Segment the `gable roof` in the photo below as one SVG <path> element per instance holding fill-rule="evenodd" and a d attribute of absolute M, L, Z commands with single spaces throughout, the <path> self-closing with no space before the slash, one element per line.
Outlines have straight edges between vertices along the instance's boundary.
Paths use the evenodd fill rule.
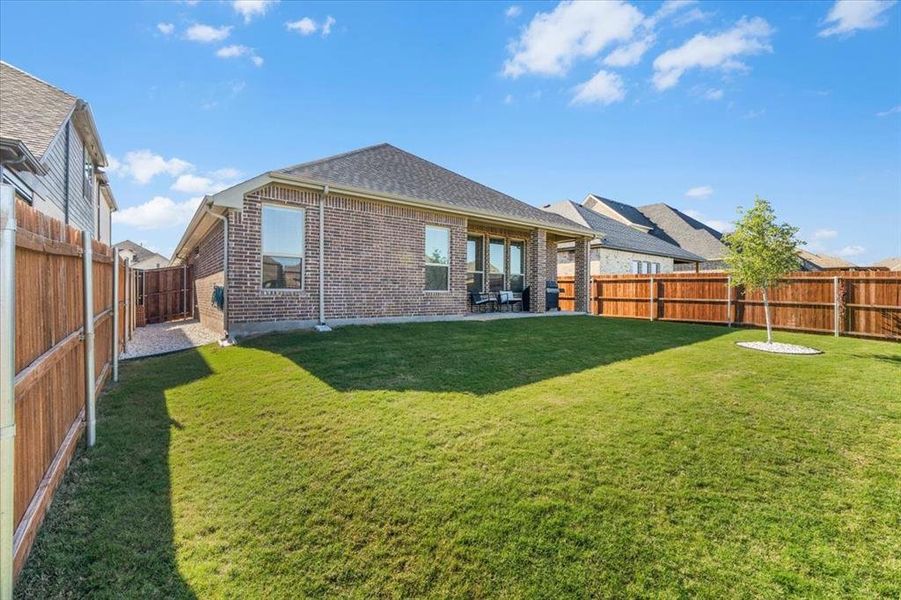
<path fill-rule="evenodd" d="M 649 220 L 640 210 L 631 205 L 608 199 L 592 193 L 583 201 L 583 205 L 587 205 L 592 201 L 599 203 L 616 213 L 624 220 L 631 224 L 650 229 L 654 228 L 654 223 Z"/>
<path fill-rule="evenodd" d="M 817 254 L 806 250 L 800 249 L 797 253 L 800 258 L 822 269 L 836 269 L 841 268 L 854 267 L 855 265 L 841 258 L 827 255 Z"/>
<path fill-rule="evenodd" d="M 285 168 L 278 172 L 318 182 L 393 196 L 422 200 L 452 208 L 493 216 L 507 216 L 535 224 L 562 228 L 569 231 L 582 229 L 577 224 L 554 213 L 550 213 L 486 186 L 389 144 L 383 143 L 330 157 Z"/>
<path fill-rule="evenodd" d="M 883 267 L 887 268 L 891 271 L 901 271 L 901 257 L 889 257 L 874 263 L 873 267 L 874 266 Z"/>
<path fill-rule="evenodd" d="M 59 130 L 75 109 L 78 101 L 76 97 L 29 74 L 0 60 L 0 137 L 21 141 L 34 156 L 41 159 Z"/>
<path fill-rule="evenodd" d="M 726 252 L 726 247 L 721 240 L 722 234 L 718 231 L 708 226 L 678 210 L 664 203 L 659 203 L 637 207 L 639 211 L 652 223 L 653 227 L 650 234 L 666 242 L 677 245 L 681 248 L 702 257 L 707 260 L 719 260 L 723 258 Z"/>
<path fill-rule="evenodd" d="M 162 262 L 168 263 L 169 259 L 141 245 L 130 240 L 124 240 L 113 245 L 114 248 L 118 248 L 120 250 L 126 250 L 132 252 L 134 256 L 134 262 L 141 262 L 154 257 L 159 257 Z"/>
<path fill-rule="evenodd" d="M 568 200 L 545 206 L 544 210 L 555 212 L 569 219 L 585 225 L 598 233 L 598 240 L 602 246 L 616 249 L 669 257 L 679 260 L 697 262 L 704 261 L 701 257 L 646 233 L 637 230 L 627 225 L 574 202 Z"/>

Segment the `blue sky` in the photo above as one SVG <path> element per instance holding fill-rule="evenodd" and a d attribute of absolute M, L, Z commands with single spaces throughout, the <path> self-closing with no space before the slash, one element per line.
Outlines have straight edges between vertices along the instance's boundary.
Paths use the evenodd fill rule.
<path fill-rule="evenodd" d="M 756 193 L 772 201 L 780 217 L 800 227 L 811 249 L 865 264 L 901 251 L 901 6 L 892 2 L 750 3 L 729 2 L 485 3 L 340 3 L 212 1 L 96 4 L 3 2 L 0 6 L 0 57 L 90 102 L 108 154 L 115 158 L 112 181 L 121 210 L 114 225 L 114 238 L 139 241 L 167 254 L 174 248 L 200 195 L 270 169 L 386 141 L 536 205 L 596 193 L 631 204 L 667 202 L 719 227 L 735 218 L 737 205 L 750 205 Z"/>

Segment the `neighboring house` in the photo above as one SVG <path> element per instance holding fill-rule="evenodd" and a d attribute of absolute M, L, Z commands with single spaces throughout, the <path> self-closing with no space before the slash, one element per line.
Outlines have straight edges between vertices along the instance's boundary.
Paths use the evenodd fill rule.
<path fill-rule="evenodd" d="M 172 265 L 193 264 L 199 317 L 205 326 L 234 335 L 312 326 L 332 322 L 460 315 L 470 311 L 469 292 L 511 290 L 518 294 L 531 287 L 529 311 L 544 312 L 546 280 L 556 278 L 556 250 L 558 242 L 575 242 L 579 275 L 576 279 L 576 310 L 586 311 L 588 295 L 588 244 L 595 234 L 589 229 L 480 184 L 386 143 L 270 172 L 204 198 L 173 254 Z M 213 300 L 223 298 L 223 309 Z"/>
<path fill-rule="evenodd" d="M 590 262 L 590 274 L 595 275 L 606 273 L 673 273 L 675 265 L 686 265 L 693 270 L 696 264 L 703 262 L 703 258 L 647 233 L 653 228 L 610 216 L 610 212 L 604 209 L 604 205 L 591 202 L 598 210 L 569 201 L 564 201 L 545 206 L 544 210 L 558 214 L 595 231 L 597 236 L 591 241 Z M 558 249 L 558 275 L 572 275 L 574 271 L 574 261 L 572 243 L 562 243 Z"/>
<path fill-rule="evenodd" d="M 705 262 L 698 265 L 699 270 L 721 270 L 725 268 L 724 258 L 726 254 L 726 247 L 722 240 L 722 233 L 676 209 L 663 203 L 640 206 L 638 210 L 654 225 L 650 234 L 664 241 L 678 246 L 682 249 L 704 258 Z M 682 270 L 677 266 L 677 270 Z"/>
<path fill-rule="evenodd" d="M 890 257 L 877 262 L 872 266 L 878 267 L 892 271 L 901 271 L 901 257 Z"/>
<path fill-rule="evenodd" d="M 0 168 L 3 183 L 14 186 L 16 196 L 42 212 L 90 233 L 92 237 L 109 245 L 111 233 L 111 214 L 117 207 L 106 176 L 101 169 L 108 164 L 90 108 L 86 102 L 0 60 Z"/>
<path fill-rule="evenodd" d="M 845 270 L 854 268 L 856 265 L 837 257 L 818 254 L 805 250 L 798 250 L 798 256 L 801 261 L 801 270 L 806 271 Z"/>
<path fill-rule="evenodd" d="M 125 240 L 114 245 L 114 247 L 119 249 L 119 255 L 122 260 L 130 259 L 132 268 L 142 270 L 166 267 L 169 265 L 169 259 L 155 252 L 129 240 Z"/>

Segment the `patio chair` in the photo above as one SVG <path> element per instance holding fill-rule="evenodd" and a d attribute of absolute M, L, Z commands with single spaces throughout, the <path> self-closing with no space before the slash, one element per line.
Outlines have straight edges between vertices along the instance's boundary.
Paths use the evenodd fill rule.
<path fill-rule="evenodd" d="M 511 313 L 516 310 L 518 305 L 520 312 L 522 309 L 522 300 L 514 297 L 513 291 L 499 291 L 497 300 L 498 304 L 502 310 L 505 305 Z"/>
<path fill-rule="evenodd" d="M 479 312 L 485 312 L 486 309 L 493 309 L 494 299 L 488 294 L 477 292 L 470 292 L 471 311 L 475 311 L 478 307 Z"/>

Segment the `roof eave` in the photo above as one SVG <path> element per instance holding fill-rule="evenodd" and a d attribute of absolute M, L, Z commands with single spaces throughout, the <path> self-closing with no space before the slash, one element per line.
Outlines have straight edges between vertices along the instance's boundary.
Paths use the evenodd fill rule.
<path fill-rule="evenodd" d="M 98 167 L 106 167 L 108 163 L 106 156 L 94 118 L 89 104 L 83 100 L 77 99 L 74 114 L 77 126 L 80 119 L 83 117 L 87 135 L 91 137 L 95 145 L 94 159 Z"/>

